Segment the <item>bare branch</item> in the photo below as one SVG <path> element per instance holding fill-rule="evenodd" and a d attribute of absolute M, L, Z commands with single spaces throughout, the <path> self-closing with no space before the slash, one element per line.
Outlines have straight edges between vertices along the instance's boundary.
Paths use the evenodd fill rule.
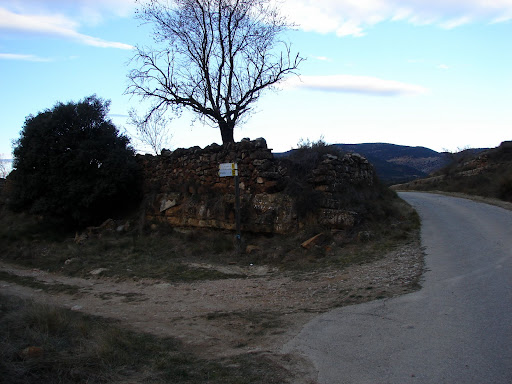
<path fill-rule="evenodd" d="M 287 75 L 295 73 L 303 59 L 297 54 L 292 57 L 290 46 L 278 40 L 279 35 L 290 26 L 269 0 L 148 0 L 142 3 L 137 15 L 143 22 L 152 24 L 154 41 L 159 48 L 137 48 L 133 61 L 137 68 L 130 71 L 128 76 L 130 84 L 126 92 L 154 102 L 150 117 L 156 110 L 173 109 L 184 107 L 193 111 L 203 120 L 217 125 L 221 131 L 223 142 L 233 141 L 233 129 L 243 116 L 249 114 L 264 90 L 282 81 Z"/>
<path fill-rule="evenodd" d="M 172 136 L 170 133 L 170 128 L 169 124 L 172 119 L 163 117 L 165 116 L 159 108 L 159 106 L 154 106 L 146 116 L 142 117 L 139 116 L 133 108 L 129 113 L 130 117 L 130 124 L 135 126 L 137 131 L 136 139 L 140 141 L 141 143 L 150 147 L 157 156 L 164 148 L 169 146 Z"/>
<path fill-rule="evenodd" d="M 6 164 L 6 160 L 3 159 L 4 155 L 2 154 L 0 154 L 0 178 L 6 178 L 9 173 L 9 172 L 8 168 Z"/>

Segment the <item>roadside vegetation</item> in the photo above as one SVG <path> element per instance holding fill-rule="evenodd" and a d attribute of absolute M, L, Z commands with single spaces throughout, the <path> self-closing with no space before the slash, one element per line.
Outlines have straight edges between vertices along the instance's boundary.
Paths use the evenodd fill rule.
<path fill-rule="evenodd" d="M 395 189 L 406 190 L 431 191 L 439 191 L 472 195 L 512 202 L 512 142 L 503 142 L 499 147 L 482 152 L 475 152 L 471 150 L 465 150 L 453 155 L 453 162 L 439 171 L 427 178 L 396 186 Z"/>

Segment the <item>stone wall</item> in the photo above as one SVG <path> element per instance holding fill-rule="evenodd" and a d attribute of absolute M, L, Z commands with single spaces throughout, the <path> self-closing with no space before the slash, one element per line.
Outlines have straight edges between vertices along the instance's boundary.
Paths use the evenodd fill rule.
<path fill-rule="evenodd" d="M 203 149 L 196 147 L 163 152 L 160 156 L 137 156 L 144 170 L 144 186 L 147 219 L 167 222 L 173 226 L 218 228 L 231 230 L 235 228 L 235 190 L 233 177 L 218 177 L 219 163 L 237 163 L 239 168 L 242 231 L 270 233 L 289 233 L 312 221 L 334 228 L 350 228 L 358 221 L 357 212 L 352 209 L 353 200 L 371 198 L 374 194 L 375 173 L 368 161 L 359 155 L 349 154 L 342 156 L 325 155 L 311 174 L 305 177 L 308 190 L 315 201 L 302 200 L 301 204 L 306 206 L 307 214 L 302 213 L 305 208 L 297 205 L 302 196 L 290 192 L 290 183 L 293 179 L 289 160 L 275 158 L 263 138 L 252 141 L 247 139 L 225 146 L 213 144 Z M 350 199 L 342 198 L 349 192 Z"/>

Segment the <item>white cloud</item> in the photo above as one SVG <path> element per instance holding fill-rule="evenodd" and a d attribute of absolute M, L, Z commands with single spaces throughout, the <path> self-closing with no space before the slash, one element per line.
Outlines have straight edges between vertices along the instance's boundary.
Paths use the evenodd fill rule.
<path fill-rule="evenodd" d="M 450 67 L 447 65 L 445 64 L 441 64 L 436 67 L 439 69 L 444 70 L 448 70 Z"/>
<path fill-rule="evenodd" d="M 113 16 L 126 17 L 132 14 L 136 5 L 135 0 L 51 0 L 47 1 L 35 0 L 9 0 L 9 9 L 17 13 L 52 14 L 64 13 L 87 24 L 94 24 L 106 18 Z"/>
<path fill-rule="evenodd" d="M 4 53 L 0 53 L 0 60 L 17 60 L 21 61 L 42 62 L 47 62 L 52 61 L 52 59 L 44 58 L 29 54 L 16 54 Z"/>
<path fill-rule="evenodd" d="M 330 62 L 333 60 L 328 57 L 324 56 L 309 56 L 313 59 L 320 61 Z"/>
<path fill-rule="evenodd" d="M 130 45 L 118 42 L 106 41 L 95 37 L 82 34 L 77 31 L 80 24 L 60 14 L 52 15 L 23 14 L 12 12 L 4 8 L 0 8 L 0 31 L 10 32 L 34 35 L 44 35 L 71 39 L 87 45 L 105 48 L 132 49 L 134 48 Z"/>
<path fill-rule="evenodd" d="M 363 29 L 358 22 L 354 21 L 350 21 L 343 23 L 336 31 L 336 35 L 339 37 L 351 36 L 356 37 L 361 37 L 365 35 L 363 31 Z"/>
<path fill-rule="evenodd" d="M 454 19 L 445 21 L 440 24 L 441 27 L 445 29 L 453 29 L 460 26 L 470 23 L 472 21 L 470 17 L 466 16 L 465 16 Z"/>
<path fill-rule="evenodd" d="M 292 77 L 286 80 L 283 86 L 286 88 L 295 88 L 327 92 L 346 93 L 358 93 L 379 96 L 396 96 L 426 94 L 428 89 L 418 85 L 366 76 L 337 75 L 331 76 L 310 76 Z"/>
<path fill-rule="evenodd" d="M 357 37 L 364 36 L 368 28 L 383 21 L 406 22 L 416 25 L 434 25 L 447 29 L 455 28 L 473 22 L 495 23 L 508 21 L 512 20 L 512 0 L 387 0 L 285 0 L 282 7 L 283 12 L 304 31 L 315 31 L 321 33 L 335 33 L 339 36 L 352 36 Z"/>

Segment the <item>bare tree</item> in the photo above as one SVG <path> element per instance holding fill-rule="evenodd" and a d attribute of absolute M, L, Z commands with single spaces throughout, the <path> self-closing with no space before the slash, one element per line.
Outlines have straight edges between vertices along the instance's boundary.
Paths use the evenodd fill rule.
<path fill-rule="evenodd" d="M 9 173 L 8 168 L 5 163 L 4 158 L 3 160 L 4 154 L 0 154 L 0 178 L 6 178 Z"/>
<path fill-rule="evenodd" d="M 153 36 L 158 48 L 138 47 L 133 60 L 139 67 L 130 71 L 127 92 L 152 101 L 152 105 L 147 115 L 146 120 L 155 112 L 165 110 L 170 107 L 178 110 L 183 107 L 190 109 L 203 121 L 220 129 L 223 143 L 234 142 L 233 131 L 236 124 L 250 112 L 263 91 L 276 85 L 287 75 L 295 73 L 303 59 L 297 54 L 292 56 L 290 44 L 279 40 L 279 36 L 290 26 L 269 0 L 148 0 L 142 2 L 137 14 L 140 19 L 154 26 Z"/>
<path fill-rule="evenodd" d="M 171 119 L 164 117 L 162 111 L 156 110 L 150 117 L 140 117 L 133 108 L 129 113 L 130 117 L 130 124 L 136 127 L 137 134 L 135 138 L 142 143 L 150 147 L 156 155 L 160 154 L 163 148 L 168 146 L 172 137 L 170 133 L 170 125 Z"/>

